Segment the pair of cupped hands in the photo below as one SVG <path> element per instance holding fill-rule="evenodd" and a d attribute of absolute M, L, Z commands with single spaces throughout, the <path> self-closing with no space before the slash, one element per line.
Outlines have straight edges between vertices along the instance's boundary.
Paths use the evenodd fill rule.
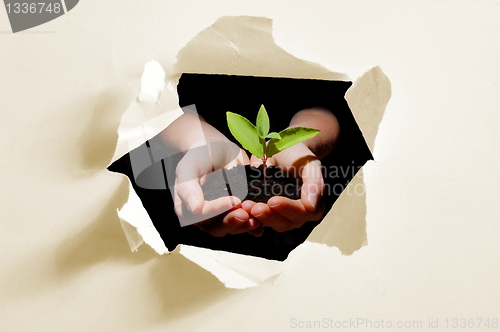
<path fill-rule="evenodd" d="M 258 203 L 248 200 L 242 201 L 234 196 L 221 197 L 211 201 L 206 201 L 201 188 L 208 174 L 216 170 L 224 168 L 229 169 L 237 164 L 257 167 L 262 163 L 261 159 L 254 156 L 248 157 L 245 151 L 229 141 L 219 142 L 197 142 L 186 153 L 180 161 L 176 169 L 176 182 L 173 190 L 175 211 L 179 218 L 184 220 L 184 224 L 194 224 L 202 230 L 216 237 L 220 237 L 230 234 L 248 233 L 258 237 L 262 235 L 265 227 L 269 227 L 278 232 L 282 232 L 301 227 L 305 222 L 318 220 L 322 217 L 325 207 L 323 196 L 324 182 L 321 170 L 321 162 L 304 143 L 300 143 L 267 159 L 267 165 L 279 166 L 285 173 L 294 174 L 302 184 L 301 198 L 296 200 L 280 196 L 275 196 L 269 199 L 267 203 Z M 207 149 L 196 149 L 204 144 Z"/>

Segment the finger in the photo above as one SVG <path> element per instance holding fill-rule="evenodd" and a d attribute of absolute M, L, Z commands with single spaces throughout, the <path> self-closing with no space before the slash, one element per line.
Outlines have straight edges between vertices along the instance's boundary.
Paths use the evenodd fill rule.
<path fill-rule="evenodd" d="M 176 171 L 176 178 L 174 188 L 174 192 L 187 207 L 191 213 L 198 214 L 202 210 L 204 198 L 202 190 L 200 186 L 200 174 L 205 174 L 199 169 L 200 165 L 199 160 L 196 159 L 197 155 L 193 154 L 192 149 L 186 153 L 177 166 Z M 208 158 L 208 153 L 203 153 L 204 157 Z M 177 210 L 181 211 L 180 206 L 176 206 Z"/>
<path fill-rule="evenodd" d="M 306 209 L 311 212 L 315 210 L 322 196 L 324 189 L 324 181 L 321 170 L 321 163 L 319 160 L 315 160 L 308 163 L 302 170 L 301 175 L 303 182 L 301 190 L 301 200 Z"/>
<path fill-rule="evenodd" d="M 250 212 L 253 207 L 256 203 L 254 201 L 248 200 L 244 200 L 246 201 L 242 202 L 242 207 L 246 212 L 250 214 Z"/>
<path fill-rule="evenodd" d="M 309 211 L 306 209 L 301 200 L 293 200 L 283 197 L 279 196 L 275 196 L 268 200 L 268 205 L 272 211 L 287 219 L 294 221 L 302 221 Z"/>
<path fill-rule="evenodd" d="M 248 230 L 252 230 L 258 228 L 261 224 L 261 222 L 257 219 L 254 217 L 250 215 L 248 220 L 247 225 Z"/>
<path fill-rule="evenodd" d="M 214 169 L 220 169 L 224 167 L 229 168 L 237 164 L 238 159 L 244 158 L 242 155 L 242 151 L 235 143 L 228 141 L 222 141 L 216 140 L 207 144 L 209 151 L 210 159 L 210 163 Z"/>
<path fill-rule="evenodd" d="M 252 167 L 256 167 L 256 168 L 260 165 L 262 164 L 262 160 L 261 159 L 256 157 L 257 156 L 252 155 L 250 159 L 250 164 Z"/>
<path fill-rule="evenodd" d="M 239 157 L 241 162 L 242 162 L 243 165 L 248 165 L 250 164 L 250 160 L 247 153 L 243 150 L 241 150 Z"/>
<path fill-rule="evenodd" d="M 260 203 L 255 203 L 252 208 L 250 214 L 260 220 L 259 218 L 263 218 L 262 219 L 268 216 L 271 212 L 271 210 L 267 204 L 259 202 Z"/>
<path fill-rule="evenodd" d="M 176 191 L 174 189 L 173 197 L 174 196 L 173 201 L 174 199 L 174 210 L 176 214 L 179 218 L 183 215 L 183 205 L 184 205 L 182 201 L 179 197 Z"/>
<path fill-rule="evenodd" d="M 261 236 L 263 232 L 263 226 L 260 221 L 259 221 L 248 213 L 242 209 L 245 213 L 240 215 L 242 216 L 238 216 L 240 220 L 244 217 L 245 217 L 246 222 L 242 224 L 238 227 L 233 229 L 230 233 L 230 234 L 234 234 L 249 233 L 255 236 Z"/>
<path fill-rule="evenodd" d="M 211 219 L 229 211 L 241 204 L 238 198 L 233 196 L 226 196 L 210 201 L 205 201 L 201 210 L 198 214 L 194 214 L 189 211 L 185 205 L 181 203 L 181 210 L 182 212 L 178 215 L 182 226 L 183 225 L 189 225 L 202 222 L 206 222 Z"/>
<path fill-rule="evenodd" d="M 204 206 L 204 196 L 202 190 L 200 186 L 197 178 L 184 182 L 180 181 L 176 181 L 174 191 L 182 202 L 186 205 L 191 213 L 196 214 L 200 214 Z M 180 208 L 180 205 L 175 207 Z M 179 202 L 176 203 L 179 204 Z"/>
<path fill-rule="evenodd" d="M 249 165 L 250 163 L 250 161 L 246 152 L 241 149 L 240 150 L 240 151 L 236 158 L 223 167 L 227 168 L 225 169 L 229 169 L 237 165 Z"/>
<path fill-rule="evenodd" d="M 248 165 L 250 164 L 250 160 L 247 154 L 244 150 L 240 149 L 240 153 L 239 153 L 237 158 L 236 159 L 237 163 L 241 165 Z"/>
<path fill-rule="evenodd" d="M 258 203 L 251 209 L 251 215 L 255 217 L 264 226 L 272 228 L 276 231 L 281 232 L 294 228 L 294 221 L 279 214 L 271 209 L 267 204 L 262 203 Z"/>
<path fill-rule="evenodd" d="M 314 211 L 309 211 L 304 205 L 301 200 L 291 200 L 287 198 L 281 197 L 272 197 L 268 202 L 272 210 L 285 218 L 289 219 L 297 223 L 301 223 L 309 221 L 315 221 L 320 220 L 322 216 L 326 205 L 324 199 L 321 199 L 317 207 Z"/>
<path fill-rule="evenodd" d="M 252 230 L 248 231 L 248 233 L 254 236 L 258 237 L 262 236 L 264 232 L 264 228 L 262 224 L 260 224 L 257 228 Z"/>
<path fill-rule="evenodd" d="M 262 235 L 264 231 L 264 229 L 262 223 L 260 222 L 255 218 L 251 216 L 248 219 L 248 221 L 235 228 L 228 233 L 233 234 L 249 233 L 253 235 L 258 237 Z"/>
<path fill-rule="evenodd" d="M 238 197 L 232 196 L 224 196 L 226 197 L 221 197 L 211 201 L 205 201 L 202 209 L 200 215 L 201 215 L 207 218 L 211 218 L 226 212 L 240 206 L 241 202 Z"/>
<path fill-rule="evenodd" d="M 230 233 L 237 233 L 236 230 L 242 228 L 248 220 L 249 216 L 243 209 L 239 208 L 232 211 L 227 214 L 222 218 L 216 221 L 215 221 L 204 227 L 204 230 L 213 236 L 218 237 L 222 237 Z M 246 229 L 242 229 L 241 232 L 242 233 L 246 231 Z"/>

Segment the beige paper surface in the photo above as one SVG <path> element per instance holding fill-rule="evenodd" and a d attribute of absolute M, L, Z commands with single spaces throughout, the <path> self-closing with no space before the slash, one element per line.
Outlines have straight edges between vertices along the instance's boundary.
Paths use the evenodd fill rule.
<path fill-rule="evenodd" d="M 500 124 L 499 59 L 500 8 L 497 1 L 318 1 L 314 3 L 282 1 L 166 1 L 136 2 L 85 0 L 64 16 L 25 33 L 11 35 L 5 11 L 0 9 L 0 168 L 2 172 L 0 195 L 0 331 L 285 331 L 306 330 L 306 324 L 333 323 L 333 328 L 311 328 L 307 330 L 343 330 L 334 324 L 360 319 L 373 322 L 371 328 L 360 324 L 351 330 L 373 332 L 375 322 L 393 323 L 386 331 L 491 331 L 500 306 L 498 221 Z M 392 93 L 372 151 L 376 160 L 363 167 L 363 180 L 366 186 L 366 232 L 369 245 L 346 256 L 339 248 L 307 241 L 293 252 L 279 276 L 244 290 L 227 288 L 217 277 L 177 252 L 160 256 L 147 245 L 132 253 L 115 208 L 124 205 L 130 195 L 127 180 L 104 170 L 115 153 L 120 119 L 139 93 L 144 64 L 155 58 L 168 73 L 178 52 L 194 37 L 222 16 L 246 15 L 272 18 L 274 39 L 286 52 L 350 75 L 353 80 L 378 65 L 390 79 Z M 461 329 L 462 320 L 475 326 Z M 397 323 L 410 324 L 408 328 L 396 328 Z"/>
<path fill-rule="evenodd" d="M 346 75 L 332 72 L 320 65 L 299 59 L 287 53 L 274 42 L 272 34 L 272 20 L 261 17 L 239 16 L 241 17 L 224 17 L 197 35 L 179 52 L 174 70 L 179 74 L 173 74 L 167 82 L 168 89 L 164 92 L 163 80 L 166 74 L 158 62 L 152 60 L 146 64 L 142 78 L 140 95 L 123 116 L 119 131 L 119 138 L 114 158 L 120 157 L 127 148 L 131 150 L 157 134 L 179 115 L 179 107 L 175 108 L 177 98 L 174 87 L 181 73 L 231 74 L 236 75 L 305 78 L 338 80 L 347 79 Z M 310 237 L 311 241 L 325 243 L 332 246 L 338 246 L 343 253 L 351 254 L 366 243 L 365 217 L 366 205 L 364 184 L 361 176 L 359 181 L 354 181 L 345 190 L 349 195 L 342 195 L 324 221 Z M 180 250 L 180 254 L 203 267 L 219 278 L 227 286 L 233 288 L 244 288 L 258 285 L 281 271 L 282 263 L 225 252 L 214 252 L 203 248 L 190 247 Z M 369 145 L 372 150 L 378 128 L 390 96 L 390 82 L 379 67 L 372 69 L 356 80 L 345 96 L 350 107 Z M 129 224 L 123 228 L 133 251 L 142 243 L 138 235 L 158 253 L 166 253 L 167 251 L 146 212 L 136 197 L 135 193 L 131 193 L 130 200 L 124 209 L 118 210 L 122 221 Z M 158 102 L 161 97 L 169 106 L 162 106 L 164 122 L 158 120 L 161 111 Z M 314 234 L 322 234 L 317 240 Z M 330 225 L 332 220 L 336 221 L 334 226 Z M 143 119 L 152 119 L 145 123 Z M 358 194 L 360 185 L 363 189 Z M 342 239 L 340 245 L 337 239 Z"/>

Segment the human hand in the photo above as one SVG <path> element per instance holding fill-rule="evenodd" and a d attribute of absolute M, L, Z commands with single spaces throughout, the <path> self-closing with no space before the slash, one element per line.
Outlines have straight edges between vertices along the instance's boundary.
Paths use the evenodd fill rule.
<path fill-rule="evenodd" d="M 317 221 L 322 217 L 325 207 L 325 202 L 322 196 L 324 188 L 324 182 L 321 170 L 321 162 L 304 143 L 299 143 L 292 147 L 279 153 L 268 159 L 268 164 L 281 167 L 287 173 L 296 176 L 302 183 L 301 198 L 297 200 L 293 200 L 280 196 L 271 197 L 267 203 L 242 202 L 245 207 L 251 206 L 250 211 L 250 219 L 255 218 L 264 226 L 273 228 L 275 231 L 282 232 L 301 227 L 306 221 Z M 257 166 L 261 163 L 259 158 L 252 156 L 251 163 L 253 166 Z"/>
<path fill-rule="evenodd" d="M 213 236 L 220 237 L 230 234 L 237 234 L 245 232 L 258 236 L 262 235 L 260 221 L 250 218 L 248 211 L 242 208 L 240 198 L 233 196 L 222 197 L 211 201 L 205 201 L 201 186 L 205 183 L 208 175 L 222 176 L 221 168 L 229 168 L 237 164 L 244 165 L 250 162 L 245 152 L 237 147 L 234 143 L 218 139 L 211 139 L 211 142 L 197 142 L 193 144 L 177 165 L 175 184 L 173 190 L 175 212 L 183 225 L 195 224 L 199 228 Z"/>

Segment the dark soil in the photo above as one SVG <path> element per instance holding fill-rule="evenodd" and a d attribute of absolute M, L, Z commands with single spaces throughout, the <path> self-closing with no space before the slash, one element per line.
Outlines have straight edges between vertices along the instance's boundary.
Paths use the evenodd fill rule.
<path fill-rule="evenodd" d="M 223 171 L 223 177 L 219 176 L 208 176 L 202 187 L 205 198 L 208 201 L 221 197 L 231 195 L 236 196 L 242 200 L 249 200 L 266 203 L 271 197 L 278 196 L 283 196 L 295 200 L 300 198 L 301 184 L 297 180 L 289 178 L 278 167 L 272 166 L 268 166 L 266 172 L 266 181 L 263 180 L 263 164 L 256 168 L 249 166 L 238 165 L 228 170 Z M 249 191 L 246 195 L 245 187 Z M 246 173 L 246 177 L 242 175 Z M 243 171 L 244 166 L 245 173 Z"/>

